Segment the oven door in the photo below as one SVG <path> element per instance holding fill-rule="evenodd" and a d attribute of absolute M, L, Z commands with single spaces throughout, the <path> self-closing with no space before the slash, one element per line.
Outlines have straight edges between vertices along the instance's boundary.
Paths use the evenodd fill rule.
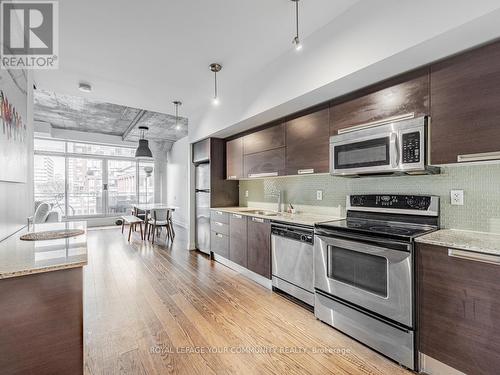
<path fill-rule="evenodd" d="M 413 268 L 411 245 L 398 243 L 399 246 L 406 247 L 406 251 L 390 249 L 379 244 L 375 245 L 359 240 L 343 239 L 317 235 L 315 240 L 314 251 L 314 264 L 315 288 L 336 297 L 361 307 L 409 327 L 413 327 L 413 316 L 412 312 L 413 290 L 412 278 Z"/>
<path fill-rule="evenodd" d="M 331 137 L 330 148 L 330 171 L 332 175 L 350 175 L 376 173 L 389 173 L 397 171 L 399 167 L 398 134 L 395 132 L 387 131 L 382 133 L 378 132 L 364 137 L 359 133 L 355 132 Z"/>

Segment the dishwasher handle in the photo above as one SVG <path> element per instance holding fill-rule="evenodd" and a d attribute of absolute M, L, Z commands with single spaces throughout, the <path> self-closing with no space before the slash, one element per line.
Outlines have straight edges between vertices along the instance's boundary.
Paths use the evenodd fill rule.
<path fill-rule="evenodd" d="M 299 231 L 295 231 L 277 228 L 272 228 L 271 232 L 272 236 L 280 237 L 312 245 L 314 244 L 314 232 Z"/>

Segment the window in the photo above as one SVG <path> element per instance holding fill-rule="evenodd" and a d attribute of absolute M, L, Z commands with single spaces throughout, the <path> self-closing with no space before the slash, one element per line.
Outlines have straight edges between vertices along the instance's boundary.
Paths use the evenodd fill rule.
<path fill-rule="evenodd" d="M 68 157 L 68 163 L 67 176 L 68 216 L 90 216 L 104 213 L 103 201 L 102 160 L 85 158 L 78 158 Z"/>
<path fill-rule="evenodd" d="M 68 153 L 84 154 L 93 155 L 100 155 L 120 157 L 135 157 L 135 148 L 126 147 L 112 146 L 95 144 L 87 143 L 67 142 L 68 149 Z"/>
<path fill-rule="evenodd" d="M 34 149 L 39 151 L 58 152 L 65 152 L 65 142 L 63 141 L 52 140 L 35 138 L 34 141 Z"/>
<path fill-rule="evenodd" d="M 46 202 L 52 206 L 52 209 L 59 212 L 61 216 L 66 216 L 65 203 L 65 158 L 60 156 L 36 155 L 34 157 L 34 193 L 35 201 L 39 201 Z"/>
<path fill-rule="evenodd" d="M 128 211 L 132 203 L 137 202 L 136 189 L 136 162 L 116 160 L 108 160 L 108 201 L 109 213 L 116 213 L 123 214 Z"/>
<path fill-rule="evenodd" d="M 154 164 L 151 162 L 139 162 L 139 203 L 154 203 Z"/>
<path fill-rule="evenodd" d="M 154 163 L 142 161 L 138 162 L 134 159 L 135 148 L 46 139 L 35 138 L 34 175 L 35 200 L 47 202 L 64 217 L 101 216 L 107 215 L 116 216 L 127 213 L 134 202 L 149 203 L 154 202 Z"/>

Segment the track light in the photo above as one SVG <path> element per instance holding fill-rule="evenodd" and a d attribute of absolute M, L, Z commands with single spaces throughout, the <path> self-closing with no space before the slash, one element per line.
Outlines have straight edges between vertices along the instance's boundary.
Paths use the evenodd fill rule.
<path fill-rule="evenodd" d="M 220 100 L 218 94 L 217 75 L 217 73 L 221 71 L 222 67 L 222 65 L 217 63 L 213 63 L 209 65 L 210 70 L 214 73 L 214 95 L 212 101 L 212 105 L 216 106 L 220 104 Z"/>
<path fill-rule="evenodd" d="M 302 45 L 300 41 L 299 34 L 299 1 L 301 0 L 290 0 L 295 3 L 296 26 L 296 34 L 292 41 L 292 43 L 295 47 L 296 51 L 300 51 L 302 49 Z"/>

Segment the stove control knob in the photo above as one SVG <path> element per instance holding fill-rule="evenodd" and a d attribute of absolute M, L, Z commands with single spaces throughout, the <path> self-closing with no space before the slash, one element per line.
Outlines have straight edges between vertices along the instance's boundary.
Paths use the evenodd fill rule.
<path fill-rule="evenodd" d="M 351 202 L 352 206 L 361 206 L 363 203 L 363 197 L 359 196 L 354 196 L 351 198 Z"/>

